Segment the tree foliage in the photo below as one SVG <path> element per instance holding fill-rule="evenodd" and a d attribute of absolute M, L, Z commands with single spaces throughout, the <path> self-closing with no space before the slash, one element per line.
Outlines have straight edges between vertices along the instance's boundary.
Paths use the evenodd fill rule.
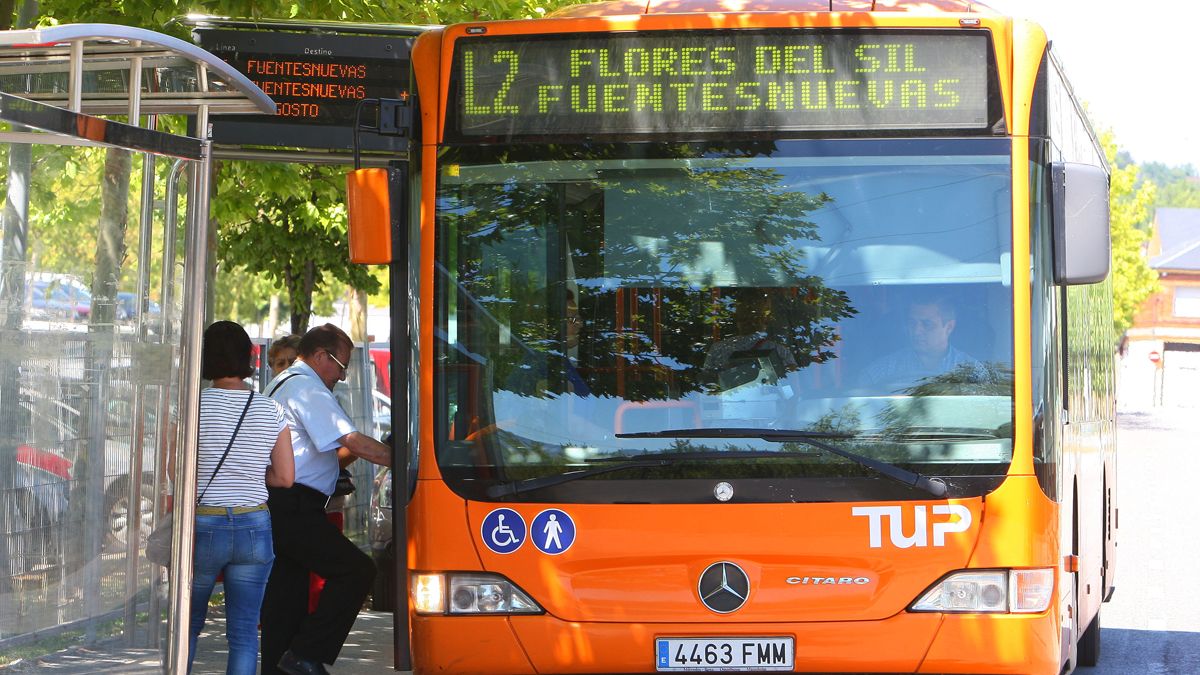
<path fill-rule="evenodd" d="M 1192 165 L 1169 167 L 1160 163 L 1149 163 L 1141 166 L 1139 181 L 1154 183 L 1157 187 L 1157 197 L 1154 207 L 1200 208 L 1200 179 Z"/>
<path fill-rule="evenodd" d="M 1152 183 L 1138 183 L 1138 166 L 1131 164 L 1118 167 L 1116 142 L 1112 131 L 1107 131 L 1100 136 L 1106 156 L 1112 167 L 1110 194 L 1114 322 L 1119 334 L 1129 328 L 1142 302 L 1158 289 L 1157 276 L 1149 265 L 1143 248 L 1149 235 L 1141 226 L 1150 221 L 1156 196 L 1156 186 Z"/>
<path fill-rule="evenodd" d="M 362 266 L 350 264 L 346 234 L 346 213 L 343 201 L 341 171 L 325 167 L 291 164 L 257 164 L 239 162 L 226 165 L 219 173 L 218 199 L 214 201 L 215 214 L 222 222 L 219 257 L 223 264 L 261 274 L 286 291 L 291 313 L 291 333 L 305 332 L 312 309 L 312 296 L 332 278 L 356 288 L 372 292 L 378 289 L 378 281 Z M 275 187 L 271 190 L 253 193 L 264 180 Z M 244 199 L 246 194 L 255 194 L 254 200 Z"/>
<path fill-rule="evenodd" d="M 791 361 L 778 367 L 800 368 L 834 358 L 838 322 L 857 313 L 845 292 L 827 286 L 793 242 L 818 238 L 811 214 L 832 202 L 829 194 L 804 192 L 786 184 L 785 176 L 771 169 L 722 167 L 607 175 L 593 182 L 479 181 L 444 187 L 438 195 L 446 234 L 457 242 L 455 283 L 463 290 L 456 321 L 474 331 L 466 350 L 485 350 L 494 365 L 493 382 L 523 396 L 558 398 L 569 388 L 562 346 L 567 343 L 562 311 L 569 293 L 578 304 L 584 332 L 594 337 L 579 344 L 578 363 L 591 370 L 588 385 L 593 394 L 641 401 L 676 397 L 714 387 L 720 366 L 709 359 L 714 337 L 763 333 L 760 343 L 778 345 Z M 594 174 L 596 163 L 621 157 L 620 148 L 600 145 L 583 150 L 572 147 L 511 148 L 496 159 L 512 166 L 534 158 L 556 161 L 565 175 Z M 738 270 L 738 284 L 731 284 L 694 261 L 703 259 L 711 241 L 736 242 L 722 250 L 729 270 Z M 757 148 L 749 143 L 726 148 L 677 146 L 671 150 L 681 160 L 720 154 L 754 156 Z M 614 233 L 643 233 L 647 213 L 654 213 L 654 233 L 662 242 L 653 252 L 639 252 L 635 239 Z M 621 317 L 631 325 L 660 325 L 654 334 L 613 327 L 605 317 Z M 564 254 L 555 256 L 571 269 L 547 265 L 548 249 L 561 246 Z M 510 341 L 516 347 L 493 353 L 486 346 Z M 621 279 L 621 289 L 605 285 L 600 279 Z M 629 363 L 631 375 L 612 367 L 615 363 Z M 727 356 L 752 346 L 734 347 L 731 339 Z"/>
<path fill-rule="evenodd" d="M 341 294 L 340 283 L 371 293 L 378 293 L 383 275 L 350 263 L 346 255 L 346 225 L 339 172 L 307 166 L 226 161 L 219 169 L 212 209 L 220 243 L 215 261 L 216 314 L 244 321 L 260 319 L 266 299 L 247 297 L 258 293 L 286 292 L 293 332 L 306 325 L 314 304 L 324 305 Z M 469 3 L 448 3 L 435 0 L 403 0 L 394 4 L 373 0 L 206 0 L 185 3 L 178 0 L 110 0 L 98 3 L 81 0 L 42 0 L 38 20 L 41 25 L 81 22 L 113 23 L 143 27 L 187 39 L 187 27 L 171 20 L 192 12 L 257 19 L 276 18 L 377 23 L 423 24 L 533 17 L 573 1 L 485 0 Z M 60 231 L 38 233 L 65 245 L 47 254 L 71 262 L 92 258 L 76 256 L 77 249 L 96 251 L 94 232 L 79 236 L 68 227 Z M 96 210 L 95 191 L 81 194 L 81 202 Z M 81 208 L 70 202 L 55 207 L 59 212 Z M 12 3 L 0 4 L 6 18 L 14 14 Z M 55 219 L 59 223 L 80 223 L 79 219 Z M 111 252 L 124 253 L 119 241 Z"/>

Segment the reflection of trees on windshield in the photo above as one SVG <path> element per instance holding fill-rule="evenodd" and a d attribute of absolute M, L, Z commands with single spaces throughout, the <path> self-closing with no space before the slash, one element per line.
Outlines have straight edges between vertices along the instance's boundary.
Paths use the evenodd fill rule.
<path fill-rule="evenodd" d="M 1014 382 L 1011 364 L 988 362 L 977 364 L 963 364 L 947 372 L 925 378 L 901 392 L 907 397 L 902 404 L 891 404 L 877 416 L 882 424 L 881 435 L 898 437 L 915 432 L 931 430 L 928 420 L 933 419 L 938 407 L 945 404 L 939 397 L 997 397 L 1009 401 L 1010 407 Z M 939 425 L 938 431 L 960 431 L 964 433 L 991 433 L 1000 438 L 1012 438 L 1011 419 L 995 428 L 976 428 L 968 423 L 953 425 Z"/>
<path fill-rule="evenodd" d="M 770 144 L 742 147 L 654 146 L 655 158 L 697 159 L 693 167 L 605 170 L 596 161 L 614 157 L 616 146 L 562 149 L 563 161 L 547 162 L 554 148 L 538 148 L 538 181 L 523 175 L 521 156 L 504 156 L 475 182 L 443 187 L 439 212 L 457 252 L 447 257 L 462 289 L 477 301 L 456 300 L 457 341 L 489 358 L 493 386 L 531 397 L 573 392 L 566 372 L 577 367 L 588 377 L 588 393 L 639 401 L 677 398 L 706 389 L 711 377 L 702 371 L 713 343 L 750 330 L 791 352 L 784 369 L 792 370 L 833 359 L 837 322 L 856 313 L 845 293 L 827 286 L 822 278 L 811 273 L 798 242 L 820 238 L 809 214 L 833 201 L 829 194 L 795 191 L 775 169 L 713 165 L 713 157 L 750 157 L 771 152 Z M 567 316 L 577 306 L 578 344 L 568 344 Z"/>

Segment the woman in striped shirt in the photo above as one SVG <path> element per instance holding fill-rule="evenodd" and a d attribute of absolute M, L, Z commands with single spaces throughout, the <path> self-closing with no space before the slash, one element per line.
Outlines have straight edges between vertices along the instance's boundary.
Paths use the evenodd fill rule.
<path fill-rule="evenodd" d="M 191 602 L 189 673 L 195 656 L 197 639 L 205 622 L 209 600 L 219 574 L 224 575 L 229 675 L 253 675 L 257 669 L 259 612 L 274 557 L 269 513 L 266 506 L 267 486 L 290 487 L 295 477 L 292 446 L 281 405 L 269 397 L 255 394 L 243 380 L 253 374 L 251 341 L 244 329 L 235 322 L 219 321 L 205 330 L 202 355 L 202 377 L 212 381 L 212 387 L 201 392 L 193 586 Z"/>

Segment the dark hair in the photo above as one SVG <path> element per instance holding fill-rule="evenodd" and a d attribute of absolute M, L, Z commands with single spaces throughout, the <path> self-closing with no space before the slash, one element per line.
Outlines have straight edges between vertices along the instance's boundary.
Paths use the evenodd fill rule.
<path fill-rule="evenodd" d="M 278 353 L 284 349 L 291 349 L 299 353 L 299 348 L 301 337 L 296 335 L 287 335 L 273 341 L 268 351 L 268 358 L 273 359 Z"/>
<path fill-rule="evenodd" d="M 202 351 L 201 378 L 211 380 L 224 377 L 247 378 L 255 372 L 251 363 L 252 345 L 249 336 L 241 325 L 230 321 L 219 321 L 210 325 L 204 332 Z"/>
<path fill-rule="evenodd" d="M 333 352 L 338 346 L 344 346 L 351 350 L 353 349 L 353 343 L 347 334 L 334 324 L 327 323 L 311 329 L 300 339 L 299 348 L 299 354 L 306 358 L 310 357 L 323 350 Z"/>
<path fill-rule="evenodd" d="M 939 295 L 930 295 L 928 296 L 920 296 L 914 299 L 909 303 L 909 307 L 924 306 L 931 306 L 937 309 L 943 323 L 945 323 L 956 319 L 956 309 L 954 304 L 947 297 Z"/>

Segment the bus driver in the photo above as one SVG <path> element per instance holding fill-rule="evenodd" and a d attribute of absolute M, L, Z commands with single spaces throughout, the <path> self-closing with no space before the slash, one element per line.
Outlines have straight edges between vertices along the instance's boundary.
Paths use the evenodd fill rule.
<path fill-rule="evenodd" d="M 913 385 L 927 379 L 965 367 L 974 372 L 983 371 L 983 364 L 968 354 L 954 347 L 949 340 L 956 326 L 956 312 L 953 305 L 945 298 L 935 297 L 915 300 L 909 305 L 905 324 L 908 346 L 888 354 L 872 363 L 864 376 L 864 384 L 870 385 L 891 384 Z"/>

